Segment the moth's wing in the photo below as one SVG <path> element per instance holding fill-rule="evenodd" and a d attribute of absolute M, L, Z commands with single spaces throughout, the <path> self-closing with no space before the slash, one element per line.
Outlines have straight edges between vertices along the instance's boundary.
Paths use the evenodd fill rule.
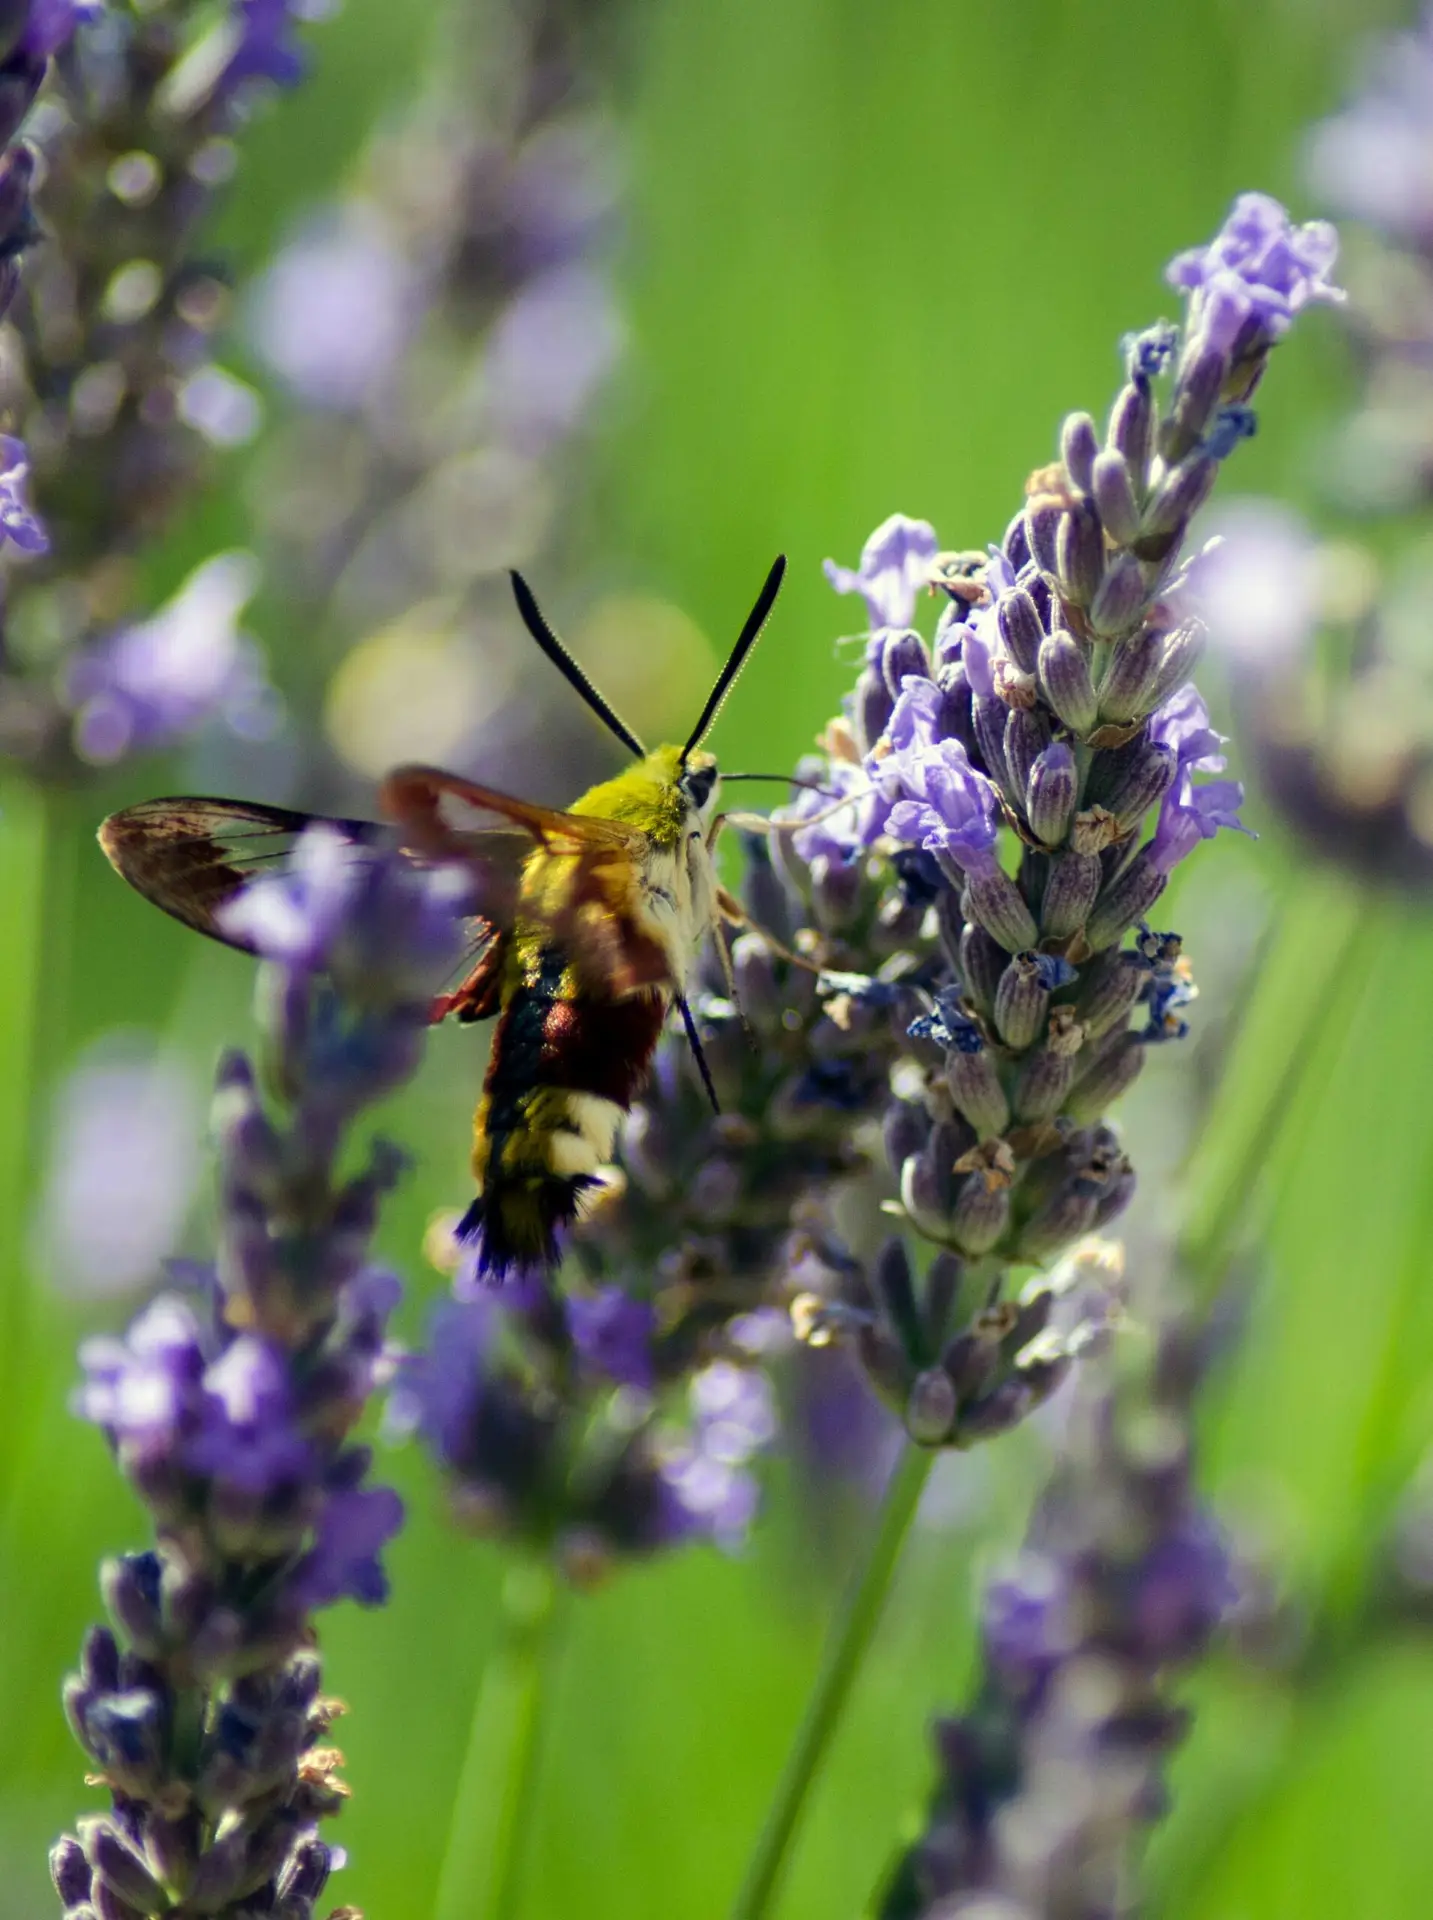
<path fill-rule="evenodd" d="M 150 902 L 195 931 L 241 950 L 250 950 L 247 942 L 224 931 L 218 917 L 249 881 L 284 865 L 301 833 L 321 816 L 258 803 L 181 795 L 146 801 L 109 816 L 99 828 L 99 843 L 115 870 Z M 334 819 L 325 822 L 357 848 L 380 841 L 385 830 L 375 823 Z"/>
<path fill-rule="evenodd" d="M 146 801 L 108 817 L 98 831 L 101 847 L 119 874 L 155 905 L 195 931 L 242 951 L 253 951 L 249 941 L 224 929 L 219 918 L 250 881 L 283 867 L 304 829 L 319 822 L 359 850 L 387 841 L 390 830 L 376 822 L 331 818 L 254 802 L 185 796 Z M 467 862 L 478 876 L 481 912 L 468 917 L 470 961 L 492 943 L 515 896 L 517 871 L 531 844 L 525 836 L 509 833 L 484 836 L 485 845 L 466 848 Z M 408 856 L 426 864 L 416 851 Z"/>
<path fill-rule="evenodd" d="M 406 840 L 431 858 L 472 859 L 474 841 L 484 839 L 477 822 L 496 815 L 526 834 L 528 862 L 535 853 L 543 856 L 538 866 L 527 865 L 522 890 L 522 915 L 542 924 L 567 955 L 588 989 L 617 1000 L 637 991 L 675 986 L 671 956 L 643 909 L 642 877 L 651 852 L 651 836 L 623 821 L 547 809 L 437 769 L 405 765 L 385 778 L 379 800 Z"/>

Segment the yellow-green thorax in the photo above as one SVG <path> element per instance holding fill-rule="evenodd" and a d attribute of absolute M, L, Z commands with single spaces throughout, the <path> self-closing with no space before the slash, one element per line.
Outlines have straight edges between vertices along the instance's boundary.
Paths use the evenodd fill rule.
<path fill-rule="evenodd" d="M 698 752 L 689 753 L 684 764 L 680 746 L 660 746 L 625 772 L 588 790 L 570 807 L 572 814 L 620 821 L 647 832 L 658 847 L 673 848 L 679 844 L 693 807 L 681 784 L 681 774 L 716 765 L 713 756 Z"/>

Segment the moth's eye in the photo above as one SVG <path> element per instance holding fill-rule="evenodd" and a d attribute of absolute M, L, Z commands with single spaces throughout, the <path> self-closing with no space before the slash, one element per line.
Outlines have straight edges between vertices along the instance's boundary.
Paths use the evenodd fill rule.
<path fill-rule="evenodd" d="M 711 794 L 717 779 L 717 771 L 715 767 L 705 767 L 691 770 L 683 774 L 683 784 L 687 795 L 692 805 L 699 809 L 705 805 Z"/>

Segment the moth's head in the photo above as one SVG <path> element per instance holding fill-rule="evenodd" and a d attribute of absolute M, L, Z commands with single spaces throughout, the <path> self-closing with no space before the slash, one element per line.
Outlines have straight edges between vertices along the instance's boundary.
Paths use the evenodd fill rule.
<path fill-rule="evenodd" d="M 701 749 L 688 753 L 678 775 L 678 785 L 687 803 L 700 817 L 704 825 L 708 824 L 716 806 L 719 782 L 718 766 L 714 755 Z"/>

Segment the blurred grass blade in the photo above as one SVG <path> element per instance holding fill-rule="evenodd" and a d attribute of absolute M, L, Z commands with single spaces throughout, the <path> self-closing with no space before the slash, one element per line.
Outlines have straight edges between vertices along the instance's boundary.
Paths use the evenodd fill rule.
<path fill-rule="evenodd" d="M 733 1920 L 762 1920 L 772 1909 L 798 1823 L 841 1718 L 863 1658 L 871 1642 L 889 1592 L 904 1542 L 937 1453 L 907 1444 L 891 1474 L 866 1558 L 857 1570 L 829 1638 L 812 1697 L 733 1911 Z"/>
<path fill-rule="evenodd" d="M 557 1582 L 549 1566 L 525 1561 L 509 1569 L 503 1585 L 499 1644 L 479 1683 L 467 1749 L 456 1792 L 437 1893 L 436 1920 L 512 1920 L 535 1801 L 542 1730 L 556 1650 L 558 1602 Z"/>

